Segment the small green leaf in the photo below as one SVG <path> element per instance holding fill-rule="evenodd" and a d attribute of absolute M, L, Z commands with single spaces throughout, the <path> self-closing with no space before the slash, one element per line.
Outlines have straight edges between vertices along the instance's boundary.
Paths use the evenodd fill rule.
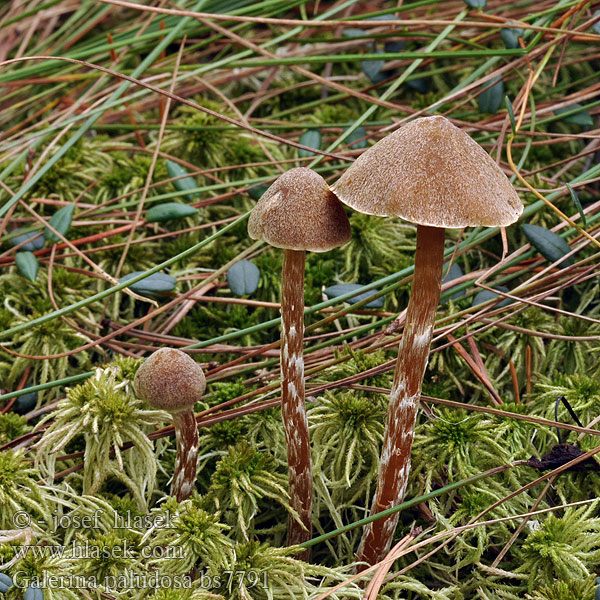
<path fill-rule="evenodd" d="M 540 226 L 525 224 L 521 227 L 531 245 L 535 247 L 540 253 L 545 258 L 553 263 L 559 260 L 564 256 L 571 251 L 569 244 L 560 236 Z M 573 263 L 573 258 L 570 257 L 556 265 L 559 268 L 563 268 Z"/>
<path fill-rule="evenodd" d="M 74 202 L 58 210 L 52 217 L 49 222 L 50 225 L 64 237 L 70 228 L 75 206 Z M 51 242 L 59 242 L 60 238 L 47 228 L 44 230 L 44 237 Z"/>
<path fill-rule="evenodd" d="M 316 149 L 321 149 L 321 132 L 317 129 L 310 129 L 305 131 L 300 138 L 299 143 L 305 146 Z M 298 157 L 303 157 L 314 156 L 314 153 L 306 150 L 298 149 Z"/>
<path fill-rule="evenodd" d="M 504 85 L 501 76 L 498 76 L 485 84 L 486 86 L 493 82 L 495 82 L 492 86 L 485 90 L 479 95 L 478 100 L 479 110 L 482 112 L 493 114 L 499 110 L 502 104 L 504 96 Z"/>
<path fill-rule="evenodd" d="M 260 184 L 258 185 L 253 187 L 248 190 L 248 193 L 252 199 L 257 200 L 261 199 L 260 198 L 269 187 L 267 184 Z"/>
<path fill-rule="evenodd" d="M 516 123 L 514 114 L 511 101 L 510 100 L 506 95 L 504 98 L 505 103 L 509 116 L 513 135 L 516 135 L 517 131 L 516 130 Z"/>
<path fill-rule="evenodd" d="M 181 176 L 188 174 L 187 170 L 177 163 L 167 160 L 167 171 L 170 178 L 181 177 L 180 179 L 174 180 L 172 183 L 176 190 L 183 192 L 187 192 L 190 190 L 198 188 L 198 184 L 194 178 L 190 176 L 186 177 Z M 183 196 L 187 201 L 194 201 L 197 197 L 197 193 L 184 193 Z"/>
<path fill-rule="evenodd" d="M 140 295 L 153 297 L 157 294 L 169 292 L 175 289 L 177 280 L 171 276 L 163 273 L 157 272 L 127 287 Z M 119 279 L 120 283 L 127 281 L 141 274 L 142 270 L 125 275 Z"/>
<path fill-rule="evenodd" d="M 354 148 L 364 148 L 368 145 L 366 139 L 361 139 L 366 137 L 367 133 L 364 127 L 360 126 L 353 131 L 346 139 L 345 142 L 349 147 Z M 348 128 L 344 129 L 347 130 Z"/>
<path fill-rule="evenodd" d="M 483 8 L 487 5 L 487 0 L 465 0 L 465 2 L 469 7 L 474 8 Z"/>
<path fill-rule="evenodd" d="M 245 260 L 240 260 L 229 269 L 226 276 L 228 284 L 232 293 L 238 296 L 250 295 L 256 291 L 260 277 L 260 271 L 252 262 Z"/>
<path fill-rule="evenodd" d="M 583 106 L 577 103 L 575 103 L 565 107 L 555 110 L 554 113 L 558 116 L 575 110 L 575 112 L 561 118 L 562 122 L 584 126 L 593 126 L 594 123 L 591 115 Z"/>
<path fill-rule="evenodd" d="M 357 37 L 366 36 L 366 32 L 362 29 L 356 28 L 345 28 L 347 29 L 343 29 L 342 34 L 345 37 L 355 38 Z"/>
<path fill-rule="evenodd" d="M 485 302 L 499 298 L 501 294 L 497 294 L 492 291 L 484 289 L 477 293 L 473 299 L 472 306 L 476 306 Z M 498 303 L 495 308 L 503 307 L 508 305 L 513 302 L 510 298 L 506 298 Z M 493 288 L 501 292 L 509 293 L 509 288 L 500 285 Z"/>
<path fill-rule="evenodd" d="M 327 297 L 332 299 L 336 297 L 362 288 L 363 286 L 359 284 L 347 283 L 342 283 L 331 286 L 325 289 L 324 292 Z M 354 304 L 367 298 L 378 292 L 377 288 L 361 293 L 350 298 L 344 301 L 350 304 Z M 367 303 L 364 307 L 367 308 L 381 308 L 384 304 L 384 297 L 379 297 Z"/>
<path fill-rule="evenodd" d="M 600 19 L 593 24 L 591 28 L 596 34 L 600 34 Z M 600 10 L 596 10 L 593 14 L 593 17 L 596 18 L 600 15 Z"/>
<path fill-rule="evenodd" d="M 39 268 L 39 264 L 35 255 L 29 251 L 17 252 L 15 258 L 15 262 L 20 273 L 32 282 L 36 280 L 37 275 Z"/>
<path fill-rule="evenodd" d="M 523 30 L 520 28 L 502 28 L 500 34 L 505 46 L 508 49 L 515 49 L 520 48 L 520 44 L 518 38 L 523 35 Z"/>
<path fill-rule="evenodd" d="M 429 77 L 421 77 L 413 79 L 408 79 L 406 83 L 407 85 L 416 91 L 421 94 L 425 94 L 428 92 L 430 79 Z"/>
<path fill-rule="evenodd" d="M 445 275 L 442 280 L 442 283 L 446 283 L 459 278 L 463 276 L 464 274 L 459 264 L 454 262 L 450 267 L 449 271 Z M 464 295 L 466 291 L 461 290 L 448 296 L 445 295 L 441 302 L 446 302 L 449 298 L 454 300 Z M 452 290 L 452 287 L 443 293 L 446 294 Z"/>
<path fill-rule="evenodd" d="M 147 211 L 146 216 L 146 222 L 162 222 L 164 221 L 180 219 L 198 214 L 198 210 L 194 207 L 174 202 L 170 203 L 165 203 L 154 206 Z"/>
<path fill-rule="evenodd" d="M 31 584 L 26 591 L 24 595 L 24 600 L 44 600 L 44 595 L 42 590 L 36 584 Z"/>
<path fill-rule="evenodd" d="M 361 62 L 362 72 L 365 74 L 372 83 L 379 83 L 383 81 L 389 77 L 391 73 L 384 73 L 382 70 L 385 64 L 385 60 L 366 60 Z M 382 52 L 381 50 L 375 50 L 378 54 Z"/>
<path fill-rule="evenodd" d="M 43 236 L 38 232 L 29 232 L 18 235 L 10 240 L 14 247 L 27 240 L 28 242 L 19 248 L 19 251 L 28 251 L 32 252 L 41 249 L 44 245 L 45 241 Z M 25 228 L 20 228 L 13 230 L 13 234 L 21 231 Z"/>
<path fill-rule="evenodd" d="M 0 592 L 4 593 L 8 591 L 10 588 L 14 586 L 14 582 L 13 581 L 9 576 L 4 573 L 0 573 Z"/>
<path fill-rule="evenodd" d="M 583 225 L 587 227 L 587 222 L 586 217 L 576 192 L 568 182 L 566 186 L 570 193 L 572 201 L 579 213 L 581 217 Z"/>
<path fill-rule="evenodd" d="M 31 392 L 29 393 L 23 394 L 17 397 L 14 405 L 12 410 L 19 414 L 25 414 L 31 411 L 36 407 L 38 398 L 38 392 Z M 30 387 L 29 385 L 24 387 Z"/>

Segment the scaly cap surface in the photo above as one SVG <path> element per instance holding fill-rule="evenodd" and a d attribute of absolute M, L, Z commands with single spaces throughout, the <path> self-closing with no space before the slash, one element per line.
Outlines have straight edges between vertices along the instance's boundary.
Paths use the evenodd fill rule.
<path fill-rule="evenodd" d="M 344 244 L 350 240 L 350 225 L 342 205 L 325 181 L 318 173 L 306 168 L 294 168 L 284 173 L 268 188 L 252 211 L 248 224 L 248 233 L 252 239 L 262 239 L 273 246 L 285 249 L 324 252 Z"/>
<path fill-rule="evenodd" d="M 148 357 L 138 370 L 134 380 L 134 390 L 138 396 L 149 403 L 153 408 L 174 412 L 193 407 L 195 403 L 201 399 L 206 387 L 206 381 L 202 368 L 188 355 L 178 349 L 168 348 L 160 348 Z"/>
<path fill-rule="evenodd" d="M 506 226 L 516 221 L 523 211 L 523 205 L 508 179 L 490 156 L 472 139 L 442 115 L 415 119 L 381 140 L 362 154 L 346 171 L 332 188 L 341 201 L 360 212 L 381 216 L 398 216 L 416 224 L 448 228 L 461 228 L 469 226 Z"/>

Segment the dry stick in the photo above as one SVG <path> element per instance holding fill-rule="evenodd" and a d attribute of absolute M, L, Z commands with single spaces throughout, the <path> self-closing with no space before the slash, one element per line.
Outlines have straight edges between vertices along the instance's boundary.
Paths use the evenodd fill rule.
<path fill-rule="evenodd" d="M 399 347 L 397 364 L 391 394 L 378 478 L 378 486 L 371 510 L 371 515 L 401 503 L 405 494 L 410 466 L 410 457 L 422 381 L 427 363 L 437 308 L 441 291 L 441 279 L 444 245 L 444 229 L 418 225 L 414 275 L 405 328 Z M 373 564 L 388 552 L 400 514 L 395 514 L 370 523 L 365 530 L 358 552 L 358 560 Z"/>
<path fill-rule="evenodd" d="M 312 536 L 311 516 L 312 510 L 312 468 L 308 424 L 305 407 L 305 393 L 303 351 L 304 323 L 304 289 L 305 251 L 291 250 L 285 249 L 284 253 L 282 273 L 282 301 L 281 305 L 282 325 L 282 357 L 281 362 L 282 416 L 287 444 L 287 453 L 290 501 L 291 507 L 299 514 L 300 522 L 290 515 L 288 522 L 288 544 L 293 545 L 309 540 Z M 308 549 L 299 558 L 308 559 Z"/>

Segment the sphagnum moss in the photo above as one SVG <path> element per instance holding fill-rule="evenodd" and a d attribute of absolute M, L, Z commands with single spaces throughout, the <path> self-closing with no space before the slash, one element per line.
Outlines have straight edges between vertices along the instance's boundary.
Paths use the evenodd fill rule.
<path fill-rule="evenodd" d="M 51 482 L 54 478 L 58 453 L 65 450 L 68 444 L 79 436 L 83 437 L 85 445 L 83 478 L 81 484 L 82 493 L 95 495 L 109 476 L 122 482 L 136 498 L 140 508 L 146 507 L 148 500 L 154 489 L 157 467 L 157 461 L 152 443 L 146 435 L 156 423 L 167 420 L 168 416 L 162 411 L 146 409 L 143 403 L 131 393 L 129 380 L 118 376 L 118 368 L 97 368 L 94 376 L 82 384 L 70 389 L 65 400 L 60 401 L 55 412 L 50 413 L 37 426 L 53 419 L 36 445 L 36 463 Z M 132 442 L 134 447 L 123 454 L 120 449 L 127 442 Z"/>

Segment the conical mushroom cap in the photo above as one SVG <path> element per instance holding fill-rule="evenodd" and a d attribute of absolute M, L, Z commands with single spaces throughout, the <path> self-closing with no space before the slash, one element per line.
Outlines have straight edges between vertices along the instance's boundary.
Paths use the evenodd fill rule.
<path fill-rule="evenodd" d="M 188 355 L 178 349 L 168 348 L 161 348 L 149 356 L 139 368 L 134 379 L 134 388 L 137 395 L 150 404 L 154 408 L 171 412 L 175 412 L 185 409 L 193 408 L 194 404 L 201 399 L 206 387 L 206 381 L 202 368 Z"/>
<path fill-rule="evenodd" d="M 473 140 L 443 116 L 434 116 L 415 119 L 381 140 L 362 154 L 332 188 L 341 201 L 360 212 L 381 216 L 398 216 L 416 224 L 447 228 L 461 228 L 469 226 L 506 226 L 516 221 L 523 210 L 523 205 L 508 179 L 489 155 Z"/>
<path fill-rule="evenodd" d="M 312 170 L 305 168 L 294 168 L 281 175 L 262 196 L 253 210 L 248 223 L 248 233 L 252 239 L 262 239 L 273 246 L 285 249 L 321 252 L 328 251 L 349 241 L 351 235 L 349 222 L 342 205 L 321 176 Z"/>

